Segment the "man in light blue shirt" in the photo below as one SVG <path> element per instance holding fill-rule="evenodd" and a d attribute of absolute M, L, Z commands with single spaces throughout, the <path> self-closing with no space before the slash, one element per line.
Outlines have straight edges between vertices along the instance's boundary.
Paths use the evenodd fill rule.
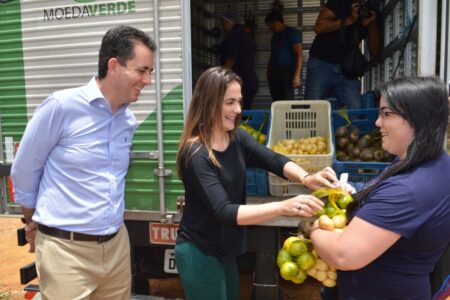
<path fill-rule="evenodd" d="M 11 171 L 16 203 L 20 204 L 27 224 L 25 228 L 31 252 L 36 251 L 36 261 L 42 299 L 74 299 L 81 295 L 95 299 L 129 299 L 131 288 L 130 250 L 128 236 L 123 220 L 124 208 L 124 185 L 129 163 L 132 138 L 136 128 L 136 119 L 128 107 L 129 103 L 137 101 L 142 89 L 151 83 L 151 73 L 153 69 L 153 52 L 157 50 L 154 41 L 142 31 L 128 26 L 118 26 L 109 30 L 103 38 L 99 54 L 98 76 L 92 78 L 87 85 L 77 88 L 58 91 L 49 96 L 36 110 L 25 131 Z"/>

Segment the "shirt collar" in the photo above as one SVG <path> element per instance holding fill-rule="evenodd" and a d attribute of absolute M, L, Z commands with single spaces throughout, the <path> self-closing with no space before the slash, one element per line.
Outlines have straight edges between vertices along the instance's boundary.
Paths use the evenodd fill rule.
<path fill-rule="evenodd" d="M 103 94 L 99 88 L 97 84 L 97 77 L 93 76 L 89 82 L 85 87 L 86 96 L 86 100 L 90 103 L 94 102 L 92 101 L 103 99 L 104 102 L 108 104 L 109 108 L 110 109 L 111 109 L 111 105 L 110 103 Z M 127 109 L 129 105 L 129 103 L 124 103 L 126 104 L 121 105 L 117 111 L 116 113 L 120 111 L 123 111 Z"/>
<path fill-rule="evenodd" d="M 106 99 L 99 88 L 96 81 L 96 76 L 93 76 L 89 82 L 86 86 L 86 96 L 87 94 L 86 100 L 90 103 L 95 100 L 98 99 Z"/>

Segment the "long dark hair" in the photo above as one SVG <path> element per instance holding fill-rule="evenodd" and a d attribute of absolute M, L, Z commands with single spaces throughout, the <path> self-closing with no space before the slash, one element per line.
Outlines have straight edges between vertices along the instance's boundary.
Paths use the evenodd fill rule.
<path fill-rule="evenodd" d="M 449 109 L 448 98 L 448 92 L 445 84 L 437 77 L 407 77 L 395 79 L 380 86 L 379 91 L 390 109 L 402 117 L 414 128 L 415 136 L 408 148 L 405 160 L 399 160 L 387 169 L 370 184 L 354 196 L 354 200 L 347 210 L 349 214 L 357 208 L 362 200 L 368 197 L 369 193 L 381 182 L 390 177 L 411 169 L 427 161 L 434 159 L 439 156 L 443 149 L 445 136 L 447 130 Z"/>
<path fill-rule="evenodd" d="M 220 164 L 214 154 L 212 146 L 213 129 L 221 125 L 221 115 L 223 102 L 226 90 L 231 82 L 238 82 L 242 87 L 242 80 L 236 73 L 224 67 L 219 66 L 210 68 L 203 72 L 196 83 L 185 124 L 180 140 L 177 157 L 177 166 L 178 176 L 182 179 L 181 166 L 181 155 L 186 145 L 191 145 L 196 142 L 200 142 L 206 147 L 209 157 L 213 164 L 220 167 Z M 235 128 L 230 132 L 230 140 L 232 140 L 235 132 L 239 126 L 240 120 L 240 115 L 235 121 Z M 186 164 L 189 158 L 190 157 L 186 157 Z"/>

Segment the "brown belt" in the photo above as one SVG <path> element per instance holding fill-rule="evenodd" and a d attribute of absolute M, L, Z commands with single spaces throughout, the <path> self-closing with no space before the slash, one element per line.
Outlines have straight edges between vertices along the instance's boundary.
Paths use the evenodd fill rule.
<path fill-rule="evenodd" d="M 44 234 L 59 238 L 78 241 L 95 241 L 99 243 L 107 242 L 116 236 L 118 232 L 108 235 L 92 235 L 62 230 L 54 227 L 49 227 L 42 224 L 38 224 L 38 230 Z"/>

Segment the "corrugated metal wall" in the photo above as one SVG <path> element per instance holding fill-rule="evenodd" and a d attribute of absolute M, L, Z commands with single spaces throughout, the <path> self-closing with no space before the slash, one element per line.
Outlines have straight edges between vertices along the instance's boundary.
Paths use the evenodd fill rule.
<path fill-rule="evenodd" d="M 396 71 L 396 77 L 403 76 L 413 76 L 417 75 L 418 64 L 417 29 L 417 22 L 411 27 L 414 17 L 418 11 L 418 0 L 401 0 L 397 1 L 389 0 L 384 3 L 379 19 L 382 30 L 382 44 L 383 48 L 381 56 L 376 65 L 367 72 L 364 78 L 364 91 L 374 90 L 379 82 L 391 81 Z M 412 30 L 408 41 L 407 36 L 410 29 Z M 407 41 L 403 54 L 401 54 L 404 44 Z"/>

